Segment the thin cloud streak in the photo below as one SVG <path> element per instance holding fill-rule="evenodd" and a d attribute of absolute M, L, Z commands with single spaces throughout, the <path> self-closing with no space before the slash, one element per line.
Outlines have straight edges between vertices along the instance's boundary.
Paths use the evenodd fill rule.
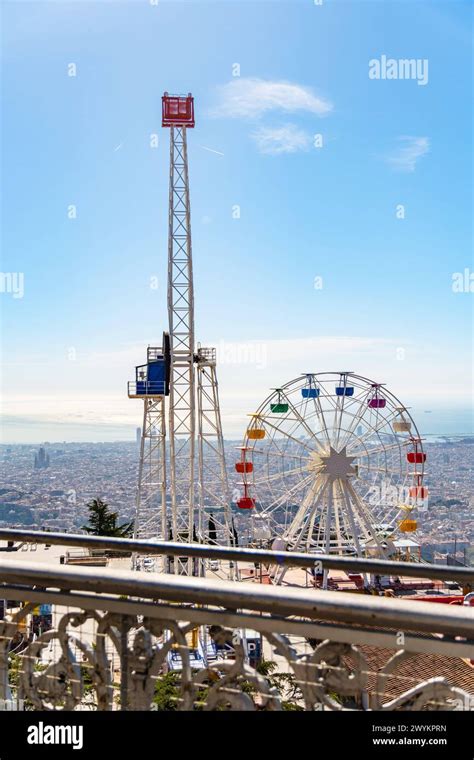
<path fill-rule="evenodd" d="M 414 172 L 418 161 L 428 153 L 430 149 L 430 141 L 428 137 L 422 137 L 402 136 L 397 139 L 401 143 L 396 152 L 387 158 L 387 162 L 397 171 L 410 173 Z"/>
<path fill-rule="evenodd" d="M 212 149 L 206 146 L 200 145 L 201 148 L 209 152 L 222 156 L 226 155 L 225 154 L 221 152 L 214 149 Z"/>
<path fill-rule="evenodd" d="M 300 151 L 305 151 L 309 149 L 311 141 L 311 136 L 305 131 L 292 124 L 288 124 L 280 127 L 262 127 L 251 135 L 252 138 L 255 142 L 260 153 L 271 155 L 279 155 L 287 153 L 294 153 Z"/>

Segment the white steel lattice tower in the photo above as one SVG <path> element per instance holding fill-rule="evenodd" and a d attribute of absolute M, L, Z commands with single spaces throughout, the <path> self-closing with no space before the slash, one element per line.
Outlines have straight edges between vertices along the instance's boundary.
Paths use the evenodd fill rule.
<path fill-rule="evenodd" d="M 136 508 L 135 533 L 139 538 L 152 535 L 179 542 L 216 542 L 228 544 L 232 540 L 229 491 L 227 481 L 216 372 L 215 349 L 195 349 L 193 273 L 187 145 L 187 128 L 194 127 L 194 105 L 192 96 L 171 96 L 166 93 L 163 97 L 163 126 L 170 127 L 169 213 L 168 222 L 168 301 L 169 335 L 165 333 L 162 349 L 148 349 L 148 363 L 137 368 L 136 383 L 129 383 L 129 396 L 144 398 L 144 414 Z M 178 557 L 167 562 L 166 570 L 185 574 L 200 573 L 204 570 L 190 559 Z M 165 425 L 165 398 L 169 394 L 168 413 L 168 431 Z M 169 462 L 166 467 L 166 435 L 168 439 Z M 166 481 L 167 470 L 169 474 L 169 490 Z"/>
<path fill-rule="evenodd" d="M 169 422 L 170 476 L 172 525 L 173 540 L 187 542 L 192 541 L 195 531 L 194 515 L 195 413 L 194 334 L 194 304 L 188 166 L 187 159 L 186 126 L 170 126 L 169 227 L 168 238 L 168 306 L 171 360 L 170 371 Z"/>

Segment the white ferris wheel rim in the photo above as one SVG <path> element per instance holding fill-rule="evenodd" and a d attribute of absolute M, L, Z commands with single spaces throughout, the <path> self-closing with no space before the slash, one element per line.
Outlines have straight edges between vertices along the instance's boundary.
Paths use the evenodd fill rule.
<path fill-rule="evenodd" d="M 343 449 L 347 456 L 358 460 L 357 477 L 360 469 L 372 475 L 390 476 L 390 482 L 406 483 L 411 474 L 404 464 L 408 448 L 416 440 L 417 452 L 423 452 L 419 430 L 407 407 L 384 385 L 364 376 L 351 372 L 326 371 L 317 373 L 305 373 L 272 390 L 251 417 L 252 421 L 245 434 L 242 448 L 254 465 L 250 484 L 254 491 L 258 515 L 270 517 L 292 499 L 298 498 L 304 501 L 310 488 L 314 488 L 314 480 L 311 476 L 311 458 L 316 449 L 319 459 L 324 459 L 328 448 Z M 318 435 L 308 424 L 308 399 L 303 409 L 303 401 L 294 402 L 292 395 L 309 386 L 319 388 L 317 398 L 312 398 L 313 404 L 310 419 L 320 422 Z M 253 426 L 260 426 L 270 434 L 262 448 L 259 440 L 249 440 L 248 431 Z M 374 509 L 370 519 L 394 525 L 400 516 L 399 504 L 385 522 L 380 510 Z M 277 458 L 293 461 L 293 467 L 269 474 L 269 462 Z M 350 491 L 337 480 L 341 504 L 348 498 L 358 497 L 351 485 Z M 399 419 L 410 425 L 406 435 L 397 435 L 392 426 Z M 374 393 L 385 400 L 383 410 L 371 408 L 368 403 Z M 266 504 L 259 499 L 259 491 L 264 485 L 276 496 Z M 335 395 L 334 385 L 354 387 L 353 396 Z M 280 417 L 270 407 L 281 402 L 287 411 Z M 277 440 L 289 441 L 298 451 L 284 450 Z M 368 505 L 358 498 L 359 511 L 365 511 L 369 526 Z M 307 439 L 294 437 L 299 427 L 307 433 Z M 371 460 L 381 455 L 385 466 L 376 466 Z M 287 489 L 288 476 L 295 476 L 296 483 Z M 351 420 L 346 428 L 341 428 L 344 415 Z M 425 469 L 421 466 L 417 482 L 421 484 Z M 325 417 L 329 414 L 335 415 L 329 425 Z M 267 463 L 259 473 L 258 467 L 264 459 Z M 394 452 L 398 452 L 398 466 L 393 456 Z M 369 445 L 368 440 L 378 440 L 376 445 Z M 358 431 L 361 425 L 365 431 L 361 436 Z M 321 405 L 322 399 L 327 403 L 324 410 Z M 293 424 L 288 431 L 288 420 Z"/>

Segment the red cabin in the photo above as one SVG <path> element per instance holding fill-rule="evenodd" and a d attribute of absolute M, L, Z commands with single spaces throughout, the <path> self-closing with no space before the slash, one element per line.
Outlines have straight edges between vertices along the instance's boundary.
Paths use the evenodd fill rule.
<path fill-rule="evenodd" d="M 255 501 L 252 497 L 244 496 L 237 501 L 237 504 L 238 508 L 243 509 L 253 509 L 255 506 Z"/>
<path fill-rule="evenodd" d="M 166 91 L 162 98 L 162 127 L 178 126 L 195 127 L 194 110 L 194 99 L 189 92 L 187 96 L 173 95 L 169 95 Z"/>
<path fill-rule="evenodd" d="M 426 453 L 418 451 L 407 452 L 407 459 L 408 463 L 413 464 L 420 464 L 426 462 Z"/>
<path fill-rule="evenodd" d="M 429 493 L 427 487 L 421 486 L 414 486 L 409 489 L 409 494 L 411 498 L 423 500 L 427 498 Z"/>
<path fill-rule="evenodd" d="M 248 473 L 252 473 L 253 471 L 253 462 L 240 461 L 235 464 L 236 473 L 242 473 L 240 474 Z"/>

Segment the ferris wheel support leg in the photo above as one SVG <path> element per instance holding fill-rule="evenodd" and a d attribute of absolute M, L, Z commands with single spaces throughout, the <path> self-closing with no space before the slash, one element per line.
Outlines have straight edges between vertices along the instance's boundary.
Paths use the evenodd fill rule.
<path fill-rule="evenodd" d="M 205 349 L 198 347 L 197 379 L 198 441 L 198 483 L 199 505 L 199 538 L 204 541 L 205 529 L 203 522 L 206 512 L 206 499 L 216 506 L 216 512 L 211 513 L 216 531 L 225 545 L 231 546 L 233 537 L 230 507 L 230 492 L 228 484 L 218 391 L 218 385 L 215 361 L 215 349 Z M 230 570 L 230 577 L 234 576 L 235 565 Z"/>
<path fill-rule="evenodd" d="M 359 538 L 359 531 L 356 525 L 354 518 L 349 491 L 346 489 L 345 484 L 341 484 L 341 492 L 345 503 L 347 515 L 351 528 L 352 537 L 356 547 L 357 552 L 357 556 L 362 557 L 365 553 L 362 549 Z M 363 575 L 365 585 L 368 585 L 369 581 L 369 575 L 365 572 Z"/>
<path fill-rule="evenodd" d="M 297 551 L 300 547 L 303 540 L 307 532 L 311 530 L 311 525 L 314 524 L 314 517 L 327 489 L 329 483 L 328 479 L 323 480 L 318 478 L 306 495 L 298 512 L 288 531 L 284 536 L 284 539 L 289 545 L 291 542 L 293 551 Z M 274 576 L 274 582 L 280 585 L 288 568 L 283 567 L 278 569 Z"/>
<path fill-rule="evenodd" d="M 326 515 L 325 536 L 325 553 L 329 555 L 331 546 L 331 518 L 333 506 L 333 493 L 334 481 L 330 478 L 328 486 L 328 495 Z M 322 585 L 323 589 L 327 589 L 328 581 L 328 570 L 326 567 L 323 572 L 323 581 Z"/>
<path fill-rule="evenodd" d="M 357 506 L 357 512 L 362 523 L 365 527 L 365 529 L 368 534 L 376 543 L 379 554 L 381 558 L 388 558 L 389 552 L 384 547 L 378 537 L 372 525 L 372 523 L 366 507 L 355 491 L 351 483 L 347 481 L 346 486 L 352 500 Z"/>
<path fill-rule="evenodd" d="M 328 479 L 317 478 L 306 494 L 288 530 L 284 536 L 285 541 L 296 548 L 300 547 L 302 539 L 305 529 L 310 519 L 315 513 L 318 506 L 319 505 L 328 485 Z"/>
<path fill-rule="evenodd" d="M 165 406 L 164 397 L 146 397 L 144 401 L 144 408 L 142 432 L 140 443 L 140 457 L 135 507 L 134 538 L 142 538 L 147 535 L 157 534 L 166 540 L 166 472 L 165 455 L 166 439 Z M 132 566 L 136 567 L 136 554 L 132 559 Z M 157 494 L 159 499 L 158 505 L 156 501 Z"/>
<path fill-rule="evenodd" d="M 137 540 L 139 533 L 140 506 L 141 496 L 141 487 L 143 476 L 144 450 L 145 444 L 144 432 L 146 424 L 147 404 L 145 399 L 142 426 L 142 431 L 140 441 L 140 451 L 138 475 L 135 500 L 135 510 L 133 536 L 133 540 Z M 137 560 L 138 556 L 136 552 L 133 552 L 131 560 L 131 566 L 132 570 L 137 570 Z"/>

